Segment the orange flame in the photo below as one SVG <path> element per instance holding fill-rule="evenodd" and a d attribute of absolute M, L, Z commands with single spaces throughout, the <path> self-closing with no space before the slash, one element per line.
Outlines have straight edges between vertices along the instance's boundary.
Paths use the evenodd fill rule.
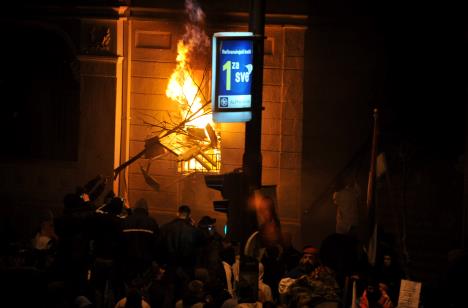
<path fill-rule="evenodd" d="M 177 46 L 178 54 L 176 59 L 177 63 L 176 67 L 169 80 L 166 90 L 166 96 L 179 104 L 181 117 L 183 122 L 183 129 L 188 133 L 190 129 L 196 128 L 204 130 L 205 139 L 201 141 L 199 134 L 197 140 L 192 139 L 190 134 L 181 134 L 175 133 L 169 136 L 159 139 L 161 143 L 178 155 L 181 171 L 219 171 L 220 165 L 218 161 L 220 157 L 220 152 L 217 146 L 217 140 L 213 141 L 213 135 L 207 131 L 207 125 L 213 127 L 212 115 L 209 109 L 211 105 L 203 106 L 199 85 L 194 81 L 192 72 L 189 65 L 189 56 L 191 48 L 190 42 L 186 45 L 183 40 L 180 40 Z M 219 139 L 216 133 L 215 139 Z"/>
<path fill-rule="evenodd" d="M 219 171 L 220 165 L 219 135 L 214 130 L 210 105 L 201 98 L 204 98 L 199 85 L 195 81 L 189 63 L 193 51 L 201 50 L 209 46 L 209 40 L 203 29 L 205 15 L 195 0 L 185 0 L 185 6 L 189 19 L 189 23 L 185 25 L 185 33 L 177 45 L 176 67 L 169 80 L 166 90 L 166 96 L 177 102 L 180 108 L 181 121 L 172 132 L 160 134 L 160 142 L 178 156 L 180 171 Z"/>
<path fill-rule="evenodd" d="M 203 128 L 208 124 L 212 124 L 212 118 L 211 114 L 204 114 L 205 112 L 199 96 L 199 88 L 192 78 L 192 74 L 188 64 L 188 55 L 189 49 L 182 40 L 177 44 L 178 54 L 176 59 L 177 65 L 170 78 L 166 91 L 166 96 L 179 103 L 181 110 L 181 114 L 183 119 L 190 117 L 194 119 L 187 122 L 185 126 L 193 126 Z"/>

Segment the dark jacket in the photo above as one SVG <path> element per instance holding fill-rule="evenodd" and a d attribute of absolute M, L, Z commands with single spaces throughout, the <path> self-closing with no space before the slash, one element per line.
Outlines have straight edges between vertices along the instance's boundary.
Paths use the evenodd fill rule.
<path fill-rule="evenodd" d="M 161 239 L 160 243 L 161 249 L 165 253 L 162 258 L 162 262 L 171 266 L 176 266 L 189 267 L 193 268 L 196 262 L 196 253 L 202 241 L 202 236 L 198 230 L 187 220 L 177 218 L 161 227 Z"/>
<path fill-rule="evenodd" d="M 90 255 L 89 246 L 91 230 L 89 222 L 94 213 L 94 208 L 90 206 L 84 205 L 73 209 L 65 211 L 64 215 L 58 217 L 55 221 L 55 230 L 58 237 L 56 265 L 57 267 L 57 273 L 61 275 L 68 275 L 72 272 L 83 269 L 87 266 L 90 261 Z"/>
<path fill-rule="evenodd" d="M 212 234 L 208 233 L 208 231 L 201 228 L 197 228 L 200 236 L 201 242 L 199 245 L 197 256 L 197 267 L 207 268 L 210 271 L 222 262 L 221 257 L 221 253 L 223 249 L 222 240 L 222 236 L 218 233 L 216 231 Z"/>
<path fill-rule="evenodd" d="M 122 254 L 123 261 L 133 263 L 141 268 L 149 267 L 156 258 L 157 249 L 156 251 L 157 240 L 159 233 L 159 228 L 157 222 L 149 216 L 146 210 L 141 208 L 136 208 L 133 213 L 124 220 L 122 225 L 121 242 L 121 249 L 120 253 Z"/>
<path fill-rule="evenodd" d="M 94 257 L 98 258 L 107 259 L 113 259 L 118 253 L 118 245 L 121 234 L 121 229 L 123 220 L 116 216 L 110 214 L 104 213 L 105 214 L 96 213 L 93 217 L 91 222 L 93 230 L 91 237 L 94 243 L 93 248 L 93 253 Z"/>

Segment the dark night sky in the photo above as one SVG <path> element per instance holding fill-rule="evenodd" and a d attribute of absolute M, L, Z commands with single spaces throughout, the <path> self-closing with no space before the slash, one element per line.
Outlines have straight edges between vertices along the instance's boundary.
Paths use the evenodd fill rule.
<path fill-rule="evenodd" d="M 466 126 L 467 78 L 467 35 L 468 31 L 465 5 L 461 3 L 453 4 L 441 3 L 429 4 L 425 2 L 416 3 L 398 2 L 350 1 L 333 0 L 335 1 L 310 1 L 308 10 L 311 18 L 325 18 L 345 22 L 356 23 L 365 19 L 370 29 L 359 28 L 362 36 L 367 32 L 374 32 L 376 37 L 383 42 L 383 56 L 378 64 L 381 71 L 377 73 L 383 81 L 379 88 L 374 90 L 373 96 L 378 102 L 369 103 L 381 109 L 383 130 L 389 138 L 404 139 L 429 151 L 457 154 L 463 153 Z"/>
<path fill-rule="evenodd" d="M 459 163 L 457 173 L 454 167 L 464 153 L 466 129 L 468 31 L 465 4 L 459 3 L 455 5 L 439 2 L 435 4 L 391 1 L 355 1 L 331 0 L 327 1 L 310 1 L 307 10 L 309 21 L 305 52 L 304 115 L 313 119 L 304 121 L 303 173 L 304 205 L 309 214 L 304 216 L 304 234 L 306 241 L 319 242 L 328 232 L 332 232 L 335 217 L 327 193 L 335 178 L 354 157 L 372 131 L 372 109 L 378 106 L 380 117 L 379 151 L 385 152 L 390 172 L 398 193 L 410 189 L 412 198 L 407 200 L 416 211 L 411 223 L 416 227 L 422 221 L 437 229 L 449 225 L 454 229 L 462 223 L 445 219 L 451 214 L 459 218 L 463 181 Z M 360 164 L 363 175 L 362 187 L 366 187 L 368 162 Z M 446 239 L 457 238 L 458 230 L 451 230 Z M 413 239 L 428 235 L 415 229 Z M 446 217 L 439 211 L 442 203 L 445 208 Z M 399 179 L 411 179 L 403 184 Z M 366 147 L 364 156 L 371 152 Z"/>
<path fill-rule="evenodd" d="M 450 140 L 456 139 L 462 141 L 465 129 L 466 81 L 466 21 L 462 16 L 448 15 L 438 18 L 421 14 L 395 14 L 381 18 L 380 22 L 385 40 L 385 51 L 387 55 L 387 76 L 386 93 L 384 103 L 391 102 L 390 108 L 394 111 L 396 119 L 400 124 L 398 134 L 407 134 L 409 138 L 418 139 L 425 145 L 429 145 L 438 139 L 443 147 Z"/>

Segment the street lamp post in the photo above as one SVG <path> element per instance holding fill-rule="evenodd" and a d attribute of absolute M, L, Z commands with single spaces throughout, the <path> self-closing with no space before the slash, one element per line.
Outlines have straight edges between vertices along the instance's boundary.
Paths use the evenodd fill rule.
<path fill-rule="evenodd" d="M 245 149 L 243 157 L 243 168 L 247 178 L 251 190 L 261 188 L 262 170 L 261 139 L 262 115 L 262 99 L 263 77 L 264 39 L 265 11 L 265 0 L 251 0 L 249 20 L 249 31 L 259 38 L 255 41 L 254 48 L 253 69 L 252 100 L 252 121 L 246 122 L 245 131 Z"/>

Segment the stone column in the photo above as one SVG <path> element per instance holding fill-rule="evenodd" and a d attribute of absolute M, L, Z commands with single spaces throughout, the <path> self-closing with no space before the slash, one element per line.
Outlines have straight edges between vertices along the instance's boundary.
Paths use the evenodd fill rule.
<path fill-rule="evenodd" d="M 80 174 L 84 177 L 81 181 L 85 181 L 99 174 L 113 177 L 113 170 L 121 163 L 122 145 L 122 131 L 126 132 L 125 122 L 122 121 L 122 112 L 125 105 L 123 89 L 125 77 L 123 73 L 124 68 L 123 45 L 123 20 L 102 20 L 86 19 L 81 22 L 80 74 L 81 82 L 80 105 L 80 146 L 79 159 L 82 170 Z M 119 178 L 111 185 L 115 193 L 119 192 Z"/>
<path fill-rule="evenodd" d="M 296 248 L 302 241 L 300 234 L 301 204 L 302 149 L 303 98 L 304 50 L 304 43 L 305 27 L 294 27 L 290 26 L 283 29 L 284 44 L 282 64 L 282 83 L 281 96 L 282 100 L 281 113 L 281 139 L 279 193 L 280 212 L 283 224 L 283 229 L 290 231 L 295 239 Z"/>

